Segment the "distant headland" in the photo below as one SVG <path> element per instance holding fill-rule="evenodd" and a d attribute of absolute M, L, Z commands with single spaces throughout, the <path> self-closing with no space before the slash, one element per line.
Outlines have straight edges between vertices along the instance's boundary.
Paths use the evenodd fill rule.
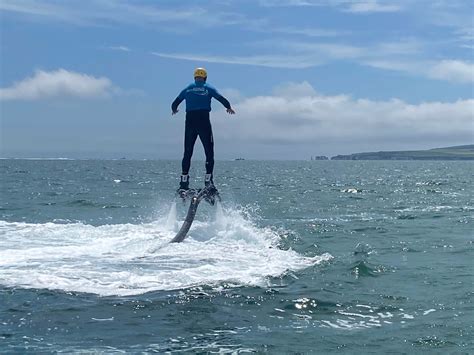
<path fill-rule="evenodd" d="M 333 160 L 474 160 L 474 144 L 472 145 L 466 145 L 432 149 L 426 150 L 400 151 L 390 151 L 368 152 L 345 155 L 338 155 L 330 158 Z"/>

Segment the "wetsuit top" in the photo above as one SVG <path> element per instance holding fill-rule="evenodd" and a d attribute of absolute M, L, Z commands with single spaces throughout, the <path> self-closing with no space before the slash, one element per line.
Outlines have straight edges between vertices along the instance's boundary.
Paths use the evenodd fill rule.
<path fill-rule="evenodd" d="M 200 81 L 196 81 L 192 83 L 185 88 L 172 103 L 172 110 L 175 111 L 177 110 L 179 104 L 184 100 L 186 100 L 186 112 L 200 110 L 211 111 L 211 99 L 214 98 L 221 102 L 227 109 L 231 108 L 229 101 L 221 95 L 219 93 L 215 88 L 208 84 L 204 82 Z"/>

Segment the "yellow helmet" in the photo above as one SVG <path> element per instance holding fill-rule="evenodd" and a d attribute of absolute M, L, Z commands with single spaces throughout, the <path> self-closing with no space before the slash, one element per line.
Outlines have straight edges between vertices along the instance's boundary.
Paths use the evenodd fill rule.
<path fill-rule="evenodd" d="M 196 68 L 194 71 L 194 75 L 195 79 L 197 77 L 207 78 L 207 71 L 203 68 Z"/>

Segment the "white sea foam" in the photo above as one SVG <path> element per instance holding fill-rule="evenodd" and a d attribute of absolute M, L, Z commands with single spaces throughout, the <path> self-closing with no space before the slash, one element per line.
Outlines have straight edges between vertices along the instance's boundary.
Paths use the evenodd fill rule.
<path fill-rule="evenodd" d="M 181 289 L 201 285 L 217 285 L 223 283 L 239 286 L 243 285 L 266 286 L 269 277 L 278 277 L 288 271 L 297 271 L 330 259 L 330 254 L 313 257 L 304 257 L 291 250 L 282 250 L 277 247 L 279 236 L 270 228 L 260 228 L 235 210 L 224 211 L 218 206 L 215 220 L 207 221 L 195 221 L 188 237 L 183 243 L 169 243 L 176 233 L 180 223 L 176 219 L 176 206 L 173 205 L 168 215 L 161 220 L 146 224 L 126 224 L 93 226 L 80 223 L 60 224 L 51 223 L 37 224 L 0 222 L 0 283 L 9 287 L 43 288 L 67 291 L 94 293 L 104 296 L 113 295 L 136 295 L 152 291 Z"/>

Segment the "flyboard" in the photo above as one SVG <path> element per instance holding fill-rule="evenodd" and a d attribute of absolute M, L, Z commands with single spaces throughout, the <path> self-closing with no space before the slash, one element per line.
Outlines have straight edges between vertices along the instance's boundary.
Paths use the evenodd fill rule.
<path fill-rule="evenodd" d="M 180 229 L 176 235 L 171 241 L 171 243 L 177 243 L 181 242 L 185 239 L 190 228 L 194 220 L 197 209 L 200 203 L 203 199 L 212 205 L 214 205 L 217 199 L 219 202 L 221 199 L 219 194 L 217 190 L 214 186 L 210 185 L 202 189 L 191 189 L 183 192 L 178 195 L 183 201 L 190 200 L 190 205 L 185 219 Z"/>

